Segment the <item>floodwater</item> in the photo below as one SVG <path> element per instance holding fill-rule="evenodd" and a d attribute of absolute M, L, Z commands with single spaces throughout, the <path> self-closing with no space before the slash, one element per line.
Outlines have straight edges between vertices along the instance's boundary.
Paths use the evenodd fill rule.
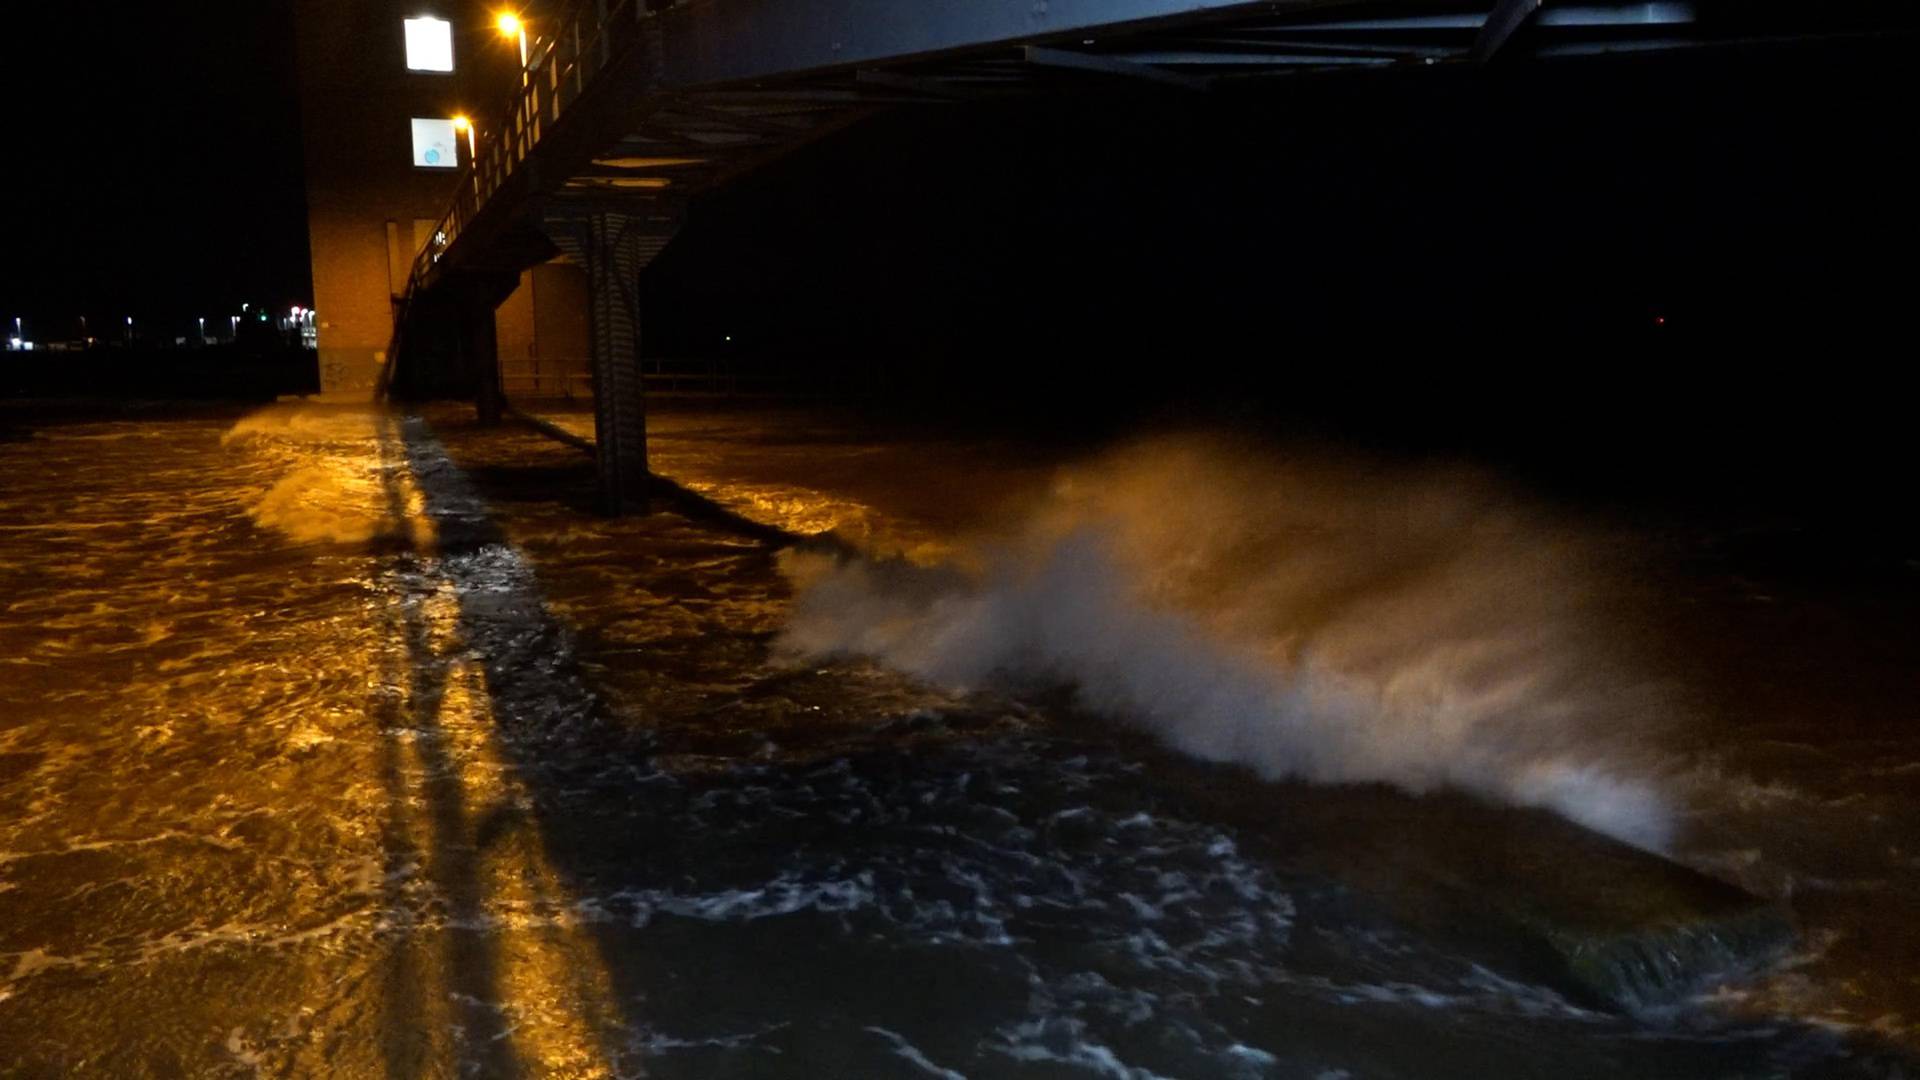
<path fill-rule="evenodd" d="M 816 413 L 684 413 L 655 418 L 655 468 L 697 493 L 636 520 L 596 518 L 585 457 L 522 428 L 476 429 L 456 410 L 426 416 L 286 404 L 243 416 L 172 411 L 41 422 L 23 408 L 0 418 L 0 1074 L 29 1076 L 1572 1077 L 1902 1076 L 1920 1044 L 1920 859 L 1910 563 L 1835 582 L 1797 533 L 1691 532 L 1549 511 L 1481 475 L 1178 436 L 1096 451 L 854 430 Z M 1718 911 L 1735 884 L 1791 913 L 1795 936 L 1713 929 L 1658 938 L 1661 958 L 1596 980 L 1542 959 L 1515 928 L 1621 937 L 1677 901 Z"/>

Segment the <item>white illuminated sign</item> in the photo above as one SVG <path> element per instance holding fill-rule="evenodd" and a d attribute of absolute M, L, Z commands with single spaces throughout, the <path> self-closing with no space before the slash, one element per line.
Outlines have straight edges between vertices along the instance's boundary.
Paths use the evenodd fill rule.
<path fill-rule="evenodd" d="M 416 71 L 453 72 L 452 26 L 447 21 L 431 17 L 421 17 L 404 20 L 407 61 L 407 68 Z"/>
<path fill-rule="evenodd" d="M 411 122 L 413 155 L 413 163 L 416 167 L 450 169 L 458 168 L 456 127 L 451 119 L 412 118 Z"/>

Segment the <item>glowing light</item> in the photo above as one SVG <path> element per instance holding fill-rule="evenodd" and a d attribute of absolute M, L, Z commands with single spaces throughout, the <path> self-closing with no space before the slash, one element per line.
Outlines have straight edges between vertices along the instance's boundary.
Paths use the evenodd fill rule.
<path fill-rule="evenodd" d="M 469 162 L 471 163 L 477 160 L 477 133 L 470 119 L 464 115 L 456 115 L 453 120 L 455 130 L 466 134 L 469 153 Z"/>
<path fill-rule="evenodd" d="M 407 66 L 410 71 L 449 72 L 454 71 L 452 29 L 450 22 L 429 16 L 404 20 Z"/>
<path fill-rule="evenodd" d="M 411 126 L 414 166 L 422 168 L 445 169 L 458 168 L 456 145 L 457 135 L 453 120 L 415 117 L 411 119 Z"/>
<path fill-rule="evenodd" d="M 502 11 L 496 14 L 496 26 L 503 37 L 518 40 L 521 67 L 523 71 L 523 84 L 526 79 L 525 70 L 528 65 L 528 38 L 525 23 L 517 14 L 509 11 Z"/>

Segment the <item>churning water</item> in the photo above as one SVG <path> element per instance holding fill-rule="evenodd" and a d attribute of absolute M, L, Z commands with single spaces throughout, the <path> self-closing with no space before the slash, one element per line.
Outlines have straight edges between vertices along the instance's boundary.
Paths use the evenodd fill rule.
<path fill-rule="evenodd" d="M 28 1075 L 1365 1077 L 1895 1075 L 1910 1028 L 1911 966 L 1856 957 L 1850 943 L 1908 904 L 1916 861 L 1897 823 L 1920 767 L 1911 736 L 1885 727 L 1820 742 L 1805 777 L 1857 777 L 1849 794 L 1755 762 L 1789 725 L 1726 724 L 1679 680 L 1634 614 L 1656 599 L 1622 537 L 1526 508 L 1486 477 L 1272 453 L 1212 439 L 1157 440 L 1053 469 L 1011 445 L 858 438 L 808 417 L 665 417 L 655 465 L 731 511 L 804 534 L 834 529 L 842 543 L 781 546 L 712 512 L 597 520 L 582 459 L 526 433 L 360 411 L 283 406 L 241 418 L 175 415 L 17 425 L 0 458 L 0 1071 Z M 1444 934 L 1346 868 L 1387 860 L 1434 815 L 1489 830 L 1452 850 L 1553 844 L 1556 815 L 1796 902 L 1806 947 L 1757 980 L 1697 970 L 1655 1009 L 1529 967 L 1462 911 Z M 1578 839 L 1537 880 L 1580 874 Z M 1191 766 L 1191 758 L 1251 767 L 1261 782 Z M 1851 854 L 1802 853 L 1819 836 Z"/>
<path fill-rule="evenodd" d="M 1664 849 L 1672 833 L 1671 808 L 1630 756 L 1662 719 L 1659 702 L 1613 663 L 1584 610 L 1599 589 L 1597 558 L 1582 541 L 1495 502 L 1494 494 L 1464 475 L 1407 480 L 1323 467 L 1316 475 L 1223 443 L 1162 438 L 1065 475 L 1017 536 L 990 544 L 974 559 L 981 571 L 796 556 L 786 563 L 801 595 L 780 644 L 794 655 L 868 655 L 942 685 L 974 688 L 996 676 L 1073 685 L 1087 709 L 1136 722 L 1191 755 L 1251 765 L 1264 776 L 1336 783 L 1387 782 L 1420 794 L 1446 785 L 1522 805 L 1547 806 L 1582 824 L 1646 848 Z"/>

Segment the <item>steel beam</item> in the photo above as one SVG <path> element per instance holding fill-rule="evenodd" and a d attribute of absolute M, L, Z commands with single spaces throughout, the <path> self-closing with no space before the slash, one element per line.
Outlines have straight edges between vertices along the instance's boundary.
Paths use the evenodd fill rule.
<path fill-rule="evenodd" d="M 1490 61 L 1543 6 L 1544 0 L 1499 0 L 1482 26 L 1469 53 L 1469 59 L 1477 64 Z"/>
<path fill-rule="evenodd" d="M 1592 27 L 1689 24 L 1698 20 L 1697 5 L 1691 0 L 1652 0 L 1652 2 L 1600 4 L 1588 2 L 1559 4 L 1536 15 L 1542 25 Z M 1478 30 L 1488 22 L 1486 18 L 1469 13 L 1382 16 L 1366 18 L 1344 18 L 1321 21 L 1306 19 L 1265 24 L 1272 31 L 1291 34 L 1303 31 L 1372 33 L 1414 31 Z"/>
<path fill-rule="evenodd" d="M 1060 0 L 919 0 L 906 12 L 897 0 L 733 0 L 724 4 L 688 4 L 660 12 L 647 23 L 647 32 L 656 38 L 654 84 L 667 90 L 722 85 L 882 64 L 894 65 L 997 46 L 1067 42 L 1165 20 L 1199 21 L 1214 17 L 1310 9 L 1320 0 Z"/>
<path fill-rule="evenodd" d="M 621 210 L 557 204 L 543 211 L 543 225 L 556 246 L 586 271 L 589 286 L 591 363 L 595 408 L 595 448 L 600 505 L 610 515 L 648 512 L 651 475 L 647 455 L 645 389 L 639 362 L 640 326 L 638 275 L 668 245 L 679 226 L 679 215 L 642 203 Z"/>
<path fill-rule="evenodd" d="M 1162 70 L 1149 64 L 1109 56 L 1036 46 L 1025 46 L 1023 52 L 1026 62 L 1036 66 L 1102 74 L 1154 82 L 1187 90 L 1205 90 L 1209 84 L 1207 79 Z"/>
<path fill-rule="evenodd" d="M 910 99 L 916 97 L 938 102 L 982 100 L 986 96 L 979 89 L 938 77 L 910 75 L 895 71 L 862 69 L 854 76 L 857 84 L 875 86 Z"/>

